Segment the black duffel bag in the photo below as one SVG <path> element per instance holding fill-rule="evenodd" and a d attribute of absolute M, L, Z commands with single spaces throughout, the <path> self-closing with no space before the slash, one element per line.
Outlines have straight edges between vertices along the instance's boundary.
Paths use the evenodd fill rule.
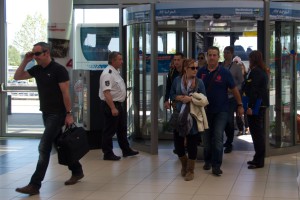
<path fill-rule="evenodd" d="M 66 165 L 71 165 L 75 162 L 80 160 L 89 150 L 89 145 L 86 131 L 81 127 L 77 127 L 74 123 L 70 126 L 65 128 L 65 129 L 56 139 L 56 147 L 58 155 L 58 160 L 59 164 Z"/>

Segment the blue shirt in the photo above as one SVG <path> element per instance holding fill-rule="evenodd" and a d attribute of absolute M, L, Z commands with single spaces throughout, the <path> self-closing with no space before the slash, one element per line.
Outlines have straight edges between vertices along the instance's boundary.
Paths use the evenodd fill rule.
<path fill-rule="evenodd" d="M 200 68 L 198 72 L 197 73 L 197 77 L 201 79 L 204 83 L 206 89 L 206 93 L 209 104 L 207 107 L 207 112 L 213 113 L 224 112 L 228 112 L 229 110 L 228 93 L 228 89 L 233 89 L 235 86 L 234 80 L 229 70 L 226 69 L 220 66 L 218 66 L 215 70 L 210 72 L 207 68 L 207 67 Z"/>

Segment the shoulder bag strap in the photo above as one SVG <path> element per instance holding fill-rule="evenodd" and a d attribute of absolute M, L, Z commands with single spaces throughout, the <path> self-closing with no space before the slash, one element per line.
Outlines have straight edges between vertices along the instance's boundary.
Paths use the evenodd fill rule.
<path fill-rule="evenodd" d="M 215 77 L 219 74 L 220 68 L 220 67 L 219 65 L 218 71 L 214 73 L 214 75 L 212 79 L 210 81 L 206 91 L 209 91 L 211 88 L 213 81 L 217 78 Z"/>

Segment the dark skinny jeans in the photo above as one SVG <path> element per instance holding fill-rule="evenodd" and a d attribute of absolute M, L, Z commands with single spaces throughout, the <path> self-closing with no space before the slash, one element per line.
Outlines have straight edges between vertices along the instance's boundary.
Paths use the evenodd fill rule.
<path fill-rule="evenodd" d="M 39 156 L 37 164 L 36 169 L 31 178 L 30 183 L 32 185 L 34 185 L 40 188 L 45 176 L 49 162 L 53 143 L 54 143 L 57 136 L 61 133 L 65 118 L 65 113 L 61 113 L 55 114 L 51 113 L 43 113 L 43 121 L 45 128 L 44 132 L 40 141 L 38 148 L 39 152 Z M 67 167 L 72 171 L 72 175 L 77 175 L 83 173 L 81 163 L 80 165 L 79 161 Z"/>
<path fill-rule="evenodd" d="M 188 158 L 192 160 L 196 160 L 197 156 L 197 146 L 199 142 L 199 135 L 197 134 L 188 134 L 186 137 L 186 148 L 185 145 L 185 139 L 183 136 L 179 136 L 179 132 L 178 131 L 174 131 L 174 144 L 176 152 L 179 158 L 185 155 L 187 149 L 188 154 Z"/>

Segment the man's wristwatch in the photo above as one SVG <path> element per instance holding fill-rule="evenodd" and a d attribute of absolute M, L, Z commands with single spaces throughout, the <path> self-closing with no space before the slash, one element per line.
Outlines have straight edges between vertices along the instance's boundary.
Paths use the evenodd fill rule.
<path fill-rule="evenodd" d="M 67 110 L 66 114 L 72 114 L 72 110 L 68 111 Z"/>

